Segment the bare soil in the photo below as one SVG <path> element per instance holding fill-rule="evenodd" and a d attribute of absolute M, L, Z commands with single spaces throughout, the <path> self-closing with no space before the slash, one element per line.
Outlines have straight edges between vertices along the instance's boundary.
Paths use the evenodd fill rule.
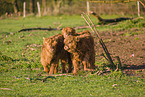
<path fill-rule="evenodd" d="M 125 34 L 129 32 L 125 31 L 121 31 L 111 32 L 107 31 L 105 32 L 100 32 L 99 34 L 103 40 L 114 62 L 116 61 L 115 56 L 119 56 L 120 59 L 122 64 L 122 67 L 124 67 L 123 72 L 127 74 L 127 75 L 131 75 L 140 76 L 144 77 L 145 73 L 145 33 L 133 35 L 129 35 Z M 100 44 L 99 43 L 97 38 L 95 38 L 96 48 L 96 52 L 98 56 L 96 56 L 96 61 L 101 61 L 102 57 L 100 56 L 102 52 L 103 54 L 104 52 Z M 133 29 L 132 32 L 136 32 L 136 33 L 140 32 L 139 30 L 135 29 Z M 145 29 L 144 29 L 141 31 L 145 31 Z"/>

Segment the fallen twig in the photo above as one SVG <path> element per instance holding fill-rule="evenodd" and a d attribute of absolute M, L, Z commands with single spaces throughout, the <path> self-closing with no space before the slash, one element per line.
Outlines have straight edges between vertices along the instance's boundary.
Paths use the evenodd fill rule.
<path fill-rule="evenodd" d="M 41 80 L 42 82 L 46 81 L 47 78 L 53 78 L 49 76 L 48 76 L 46 77 Z"/>
<path fill-rule="evenodd" d="M 40 75 L 43 76 L 56 76 L 54 77 L 59 76 L 64 76 L 64 75 L 68 76 L 72 76 L 74 75 L 66 74 L 53 74 L 49 75 Z"/>
<path fill-rule="evenodd" d="M 92 11 L 89 12 L 98 19 L 98 21 L 104 24 L 107 23 L 112 23 L 116 22 L 114 23 L 126 20 L 132 20 L 134 18 L 122 17 L 111 19 L 104 19 L 102 18 L 94 12 Z"/>
<path fill-rule="evenodd" d="M 56 28 L 59 30 L 63 29 L 61 28 L 59 28 L 63 25 L 61 24 Z"/>
<path fill-rule="evenodd" d="M 92 75 L 95 75 L 97 74 L 101 71 L 97 71 L 97 72 Z"/>
<path fill-rule="evenodd" d="M 26 31 L 37 30 L 45 30 L 49 31 L 56 30 L 61 30 L 61 28 L 57 29 L 58 28 L 50 28 L 52 27 L 48 28 L 43 28 L 37 27 L 39 28 L 27 28 L 19 30 L 18 32 Z"/>
<path fill-rule="evenodd" d="M 104 71 L 98 71 L 92 75 L 100 75 L 106 72 Z"/>
<path fill-rule="evenodd" d="M 43 71 L 38 74 L 37 75 L 37 76 L 41 76 L 43 72 Z"/>
<path fill-rule="evenodd" d="M 47 78 L 53 78 L 57 76 L 65 76 L 63 75 L 69 76 L 74 76 L 72 75 L 66 74 L 62 74 L 54 75 L 56 74 L 52 75 L 54 74 L 50 75 L 46 75 L 48 76 L 44 78 L 42 80 L 43 83 Z M 43 76 L 47 76 L 45 75 L 40 75 Z"/>
<path fill-rule="evenodd" d="M 35 28 L 27 28 L 19 30 L 18 32 L 27 31 L 38 30 L 42 30 L 51 31 L 62 30 L 62 28 L 59 28 L 63 25 L 61 23 L 57 28 L 53 28 L 49 27 L 50 28 L 39 28 L 41 27 Z M 89 28 L 89 26 L 77 26 L 79 27 L 74 27 L 74 29 L 80 29 Z"/>
<path fill-rule="evenodd" d="M 0 89 L 5 90 L 11 90 L 13 89 L 5 88 L 0 88 Z"/>

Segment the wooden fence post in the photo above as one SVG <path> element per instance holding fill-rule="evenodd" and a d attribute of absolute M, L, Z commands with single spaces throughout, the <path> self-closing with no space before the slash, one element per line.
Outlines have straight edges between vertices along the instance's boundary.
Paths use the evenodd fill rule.
<path fill-rule="evenodd" d="M 89 15 L 89 1 L 87 1 L 87 12 Z"/>
<path fill-rule="evenodd" d="M 40 7 L 39 1 L 38 3 L 37 1 L 38 12 L 39 18 L 41 16 Z"/>
<path fill-rule="evenodd" d="M 25 17 L 25 11 L 26 3 L 24 1 L 23 6 L 23 17 Z"/>
<path fill-rule="evenodd" d="M 140 10 L 139 1 L 137 1 L 138 11 L 138 15 L 140 18 Z"/>

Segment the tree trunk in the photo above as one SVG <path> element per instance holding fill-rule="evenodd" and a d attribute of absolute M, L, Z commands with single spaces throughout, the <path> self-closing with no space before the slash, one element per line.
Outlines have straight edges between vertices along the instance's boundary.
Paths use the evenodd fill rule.
<path fill-rule="evenodd" d="M 47 15 L 46 4 L 46 0 L 42 0 L 42 9 L 43 15 Z"/>
<path fill-rule="evenodd" d="M 62 1 L 60 0 L 54 0 L 53 2 L 53 6 L 54 10 L 53 11 L 54 15 L 58 15 L 60 11 L 60 7 L 62 6 L 60 6 Z"/>
<path fill-rule="evenodd" d="M 19 10 L 17 2 L 17 0 L 12 0 L 13 7 L 14 9 L 14 13 L 17 13 Z"/>
<path fill-rule="evenodd" d="M 33 13 L 33 0 L 30 0 L 29 3 L 29 13 Z"/>
<path fill-rule="evenodd" d="M 20 11 L 18 5 L 17 0 L 15 0 L 15 5 L 18 12 Z"/>
<path fill-rule="evenodd" d="M 29 13 L 33 13 L 34 15 L 35 11 L 35 0 L 29 0 Z"/>
<path fill-rule="evenodd" d="M 35 13 L 35 0 L 32 0 L 32 5 L 33 3 L 32 7 L 33 5 L 33 13 Z"/>

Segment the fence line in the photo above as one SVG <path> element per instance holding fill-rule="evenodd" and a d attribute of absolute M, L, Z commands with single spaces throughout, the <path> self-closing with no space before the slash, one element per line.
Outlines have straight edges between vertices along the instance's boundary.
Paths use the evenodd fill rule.
<path fill-rule="evenodd" d="M 142 6 L 143 5 L 145 9 L 145 5 L 139 0 L 131 0 L 123 1 L 119 0 L 113 1 L 100 1 L 88 0 L 87 3 L 87 11 L 88 15 L 89 13 L 90 6 L 89 5 L 90 1 L 92 3 L 124 3 L 137 2 L 138 16 L 140 16 L 140 4 L 139 4 L 140 2 Z"/>
<path fill-rule="evenodd" d="M 121 1 L 96 1 L 88 0 L 88 2 L 101 3 L 126 3 L 130 2 L 141 1 L 139 0 L 133 0 Z"/>

